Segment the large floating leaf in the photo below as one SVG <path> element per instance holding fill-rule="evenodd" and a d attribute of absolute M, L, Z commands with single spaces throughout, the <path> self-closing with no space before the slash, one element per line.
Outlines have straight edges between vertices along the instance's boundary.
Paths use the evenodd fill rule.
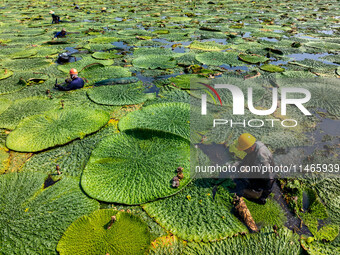
<path fill-rule="evenodd" d="M 6 60 L 6 67 L 7 67 L 13 71 L 14 71 L 14 75 L 10 78 L 14 78 L 15 74 L 19 72 L 15 72 L 17 71 L 29 71 L 36 70 L 44 68 L 49 67 L 52 63 L 45 58 L 27 58 L 23 59 L 14 59 L 7 62 Z M 17 79 L 15 82 L 16 82 L 19 80 Z M 20 73 L 20 75 L 19 78 L 21 75 Z"/>
<path fill-rule="evenodd" d="M 96 64 L 98 64 L 102 67 L 103 66 L 108 66 L 113 64 L 113 60 L 107 59 L 109 60 L 101 60 L 95 59 L 91 57 L 87 57 L 78 61 L 62 65 L 58 65 L 58 69 L 63 72 L 68 73 L 70 73 L 69 72 L 71 68 L 76 68 L 80 73 L 82 70 L 86 70 L 86 68 L 92 66 Z"/>
<path fill-rule="evenodd" d="M 22 75 L 16 75 L 15 74 L 9 77 L 10 78 L 2 79 L 0 81 L 0 95 L 5 94 L 7 94 L 18 91 L 24 88 L 27 85 L 24 83 L 20 83 L 18 82 Z M 19 72 L 17 73 L 19 74 Z"/>
<path fill-rule="evenodd" d="M 169 81 L 175 86 L 179 88 L 186 89 L 190 89 L 190 83 L 192 80 L 200 78 L 200 76 L 196 74 L 187 74 L 185 75 L 181 75 L 174 77 L 169 78 Z"/>
<path fill-rule="evenodd" d="M 308 42 L 306 45 L 310 47 L 319 48 L 325 50 L 331 50 L 338 51 L 340 50 L 340 46 L 339 43 L 324 42 L 320 42 L 316 41 L 317 42 Z"/>
<path fill-rule="evenodd" d="M 122 84 L 126 84 L 135 83 L 139 81 L 140 80 L 136 77 L 124 77 L 120 78 L 115 78 L 103 80 L 95 83 L 95 86 L 111 85 Z"/>
<path fill-rule="evenodd" d="M 331 114 L 336 116 L 340 116 L 340 111 L 339 102 L 337 99 L 340 92 L 339 84 L 340 84 L 338 79 L 324 78 L 317 77 L 310 79 L 303 78 L 297 79 L 298 78 L 292 79 L 283 79 L 279 82 L 280 86 L 291 86 L 291 84 L 299 84 L 299 87 L 303 87 L 310 91 L 312 99 L 306 103 L 306 107 L 318 109 L 327 110 Z M 290 97 L 294 97 L 293 93 Z M 296 94 L 295 97 L 299 97 Z"/>
<path fill-rule="evenodd" d="M 269 58 L 267 58 L 267 57 L 254 54 L 240 54 L 239 57 L 242 61 L 249 63 L 254 64 L 265 62 L 269 60 Z"/>
<path fill-rule="evenodd" d="M 328 55 L 326 56 L 321 58 L 321 59 L 333 62 L 334 63 L 340 64 L 340 55 Z"/>
<path fill-rule="evenodd" d="M 170 49 L 166 48 L 138 48 L 134 50 L 134 56 L 138 57 L 152 55 L 160 55 L 165 56 L 165 55 L 169 56 L 173 55 L 172 51 Z"/>
<path fill-rule="evenodd" d="M 61 110 L 50 111 L 43 114 L 29 117 L 20 122 L 16 129 L 9 134 L 6 141 L 6 146 L 11 149 L 16 151 L 31 152 L 39 151 L 59 145 L 65 144 L 77 138 L 82 138 L 86 135 L 94 132 L 98 130 L 108 122 L 109 118 L 109 114 L 103 111 L 84 109 L 63 109 Z"/>
<path fill-rule="evenodd" d="M 44 188 L 44 184 L 47 174 L 26 172 L 24 173 L 13 173 L 0 175 L 0 229 L 5 230 L 1 232 L 0 249 L 0 254 L 54 254 L 58 240 L 60 239 L 63 233 L 72 222 L 81 216 L 88 214 L 99 208 L 98 202 L 90 199 L 81 191 L 77 180 L 73 178 L 64 178 L 48 188 Z"/>
<path fill-rule="evenodd" d="M 60 107 L 57 101 L 43 98 L 29 98 L 27 99 L 20 99 L 15 101 L 10 105 L 4 111 L 0 112 L 0 128 L 10 129 L 14 129 L 18 124 L 22 120 L 27 117 L 34 115 L 40 114 L 46 111 L 56 109 Z"/>
<path fill-rule="evenodd" d="M 211 65 L 216 66 L 225 65 L 223 64 L 234 66 L 242 66 L 246 64 L 238 59 L 238 53 L 236 52 L 205 52 L 207 53 L 198 54 L 195 59 L 206 65 Z"/>
<path fill-rule="evenodd" d="M 315 77 L 315 74 L 312 73 L 307 71 L 284 71 L 283 73 L 279 73 L 278 76 L 278 77 L 287 78 L 311 78 Z"/>
<path fill-rule="evenodd" d="M 82 175 L 81 184 L 85 192 L 92 197 L 102 201 L 129 204 L 139 204 L 171 195 L 179 191 L 171 187 L 171 180 L 176 174 L 176 169 L 180 166 L 184 168 L 184 172 L 185 178 L 181 181 L 179 189 L 183 188 L 190 180 L 189 171 L 190 173 L 190 149 L 189 142 L 177 136 L 164 133 L 142 132 L 136 132 L 132 133 L 123 133 L 108 137 L 102 140 L 93 152 L 87 165 Z"/>
<path fill-rule="evenodd" d="M 271 226 L 275 225 L 279 227 L 280 226 L 284 226 L 287 220 L 285 213 L 278 202 L 272 198 L 268 198 L 266 204 L 264 205 L 257 204 L 256 202 L 246 200 L 245 198 L 245 201 L 250 212 L 256 224 L 262 227 L 263 226 Z"/>
<path fill-rule="evenodd" d="M 118 38 L 114 37 L 98 37 L 100 36 L 93 38 L 89 40 L 89 42 L 94 43 L 110 43 L 114 42 L 118 40 Z"/>
<path fill-rule="evenodd" d="M 295 71 L 295 70 L 300 71 L 304 70 L 309 71 L 311 71 L 319 74 L 322 73 L 328 74 L 330 75 L 334 75 L 334 73 L 337 67 L 336 65 L 328 64 L 323 63 L 323 62 L 311 59 L 304 59 L 306 60 L 298 61 L 293 61 L 288 63 L 295 66 L 290 66 L 291 69 Z"/>
<path fill-rule="evenodd" d="M 187 66 L 198 64 L 200 64 L 200 63 L 196 58 L 196 54 L 192 52 L 190 52 L 188 53 L 182 54 L 175 57 L 176 61 L 177 61 L 178 65 Z"/>
<path fill-rule="evenodd" d="M 113 49 L 115 47 L 110 43 L 99 44 L 95 43 L 89 43 L 84 46 L 84 48 L 89 50 L 91 52 L 100 51 L 104 51 Z"/>
<path fill-rule="evenodd" d="M 104 254 L 144 254 L 150 243 L 150 233 L 147 224 L 138 217 L 131 214 L 110 209 L 96 210 L 91 215 L 82 217 L 73 222 L 65 232 L 58 244 L 57 251 L 62 255 L 72 254 L 76 255 L 85 254 L 91 255 Z M 116 216 L 116 220 L 110 225 L 112 216 Z"/>
<path fill-rule="evenodd" d="M 340 223 L 340 198 L 338 192 L 340 188 L 340 182 L 339 178 L 323 178 L 321 179 L 317 179 L 316 183 L 313 184 L 312 187 L 314 189 L 325 204 L 330 213 L 330 218 L 332 222 L 339 225 Z"/>
<path fill-rule="evenodd" d="M 223 239 L 244 232 L 248 231 L 245 225 L 239 221 L 232 211 L 232 199 L 225 186 L 218 186 L 216 194 L 214 194 L 214 182 L 207 179 L 201 179 L 189 184 L 188 187 L 175 196 L 143 205 L 143 207 L 150 216 L 154 218 L 162 227 L 181 238 L 190 241 L 209 241 Z"/>
<path fill-rule="evenodd" d="M 165 69 L 173 68 L 176 66 L 176 62 L 173 58 L 169 56 L 157 55 L 149 55 L 147 56 L 141 56 L 133 60 L 132 64 L 136 67 L 148 69 L 158 69 L 156 68 Z"/>
<path fill-rule="evenodd" d="M 267 64 L 260 66 L 260 68 L 261 70 L 274 73 L 279 72 L 284 72 L 285 70 L 285 69 L 279 66 L 268 64 Z"/>
<path fill-rule="evenodd" d="M 116 55 L 117 51 L 112 51 L 108 52 L 96 52 L 92 54 L 92 57 L 96 59 L 100 59 L 103 60 L 116 58 L 123 57 L 120 55 Z"/>
<path fill-rule="evenodd" d="M 0 80 L 5 79 L 13 75 L 13 72 L 10 70 L 3 68 L 1 68 L 0 71 Z"/>
<path fill-rule="evenodd" d="M 319 241 L 309 240 L 301 239 L 301 246 L 302 246 L 304 250 L 306 250 L 308 254 L 313 255 L 336 255 L 340 254 L 339 235 L 337 239 L 337 241 L 329 242 Z"/>
<path fill-rule="evenodd" d="M 194 49 L 206 51 L 217 51 L 226 50 L 224 49 L 230 48 L 226 45 L 220 44 L 213 41 L 202 42 L 198 41 L 193 41 L 189 46 L 190 49 Z"/>
<path fill-rule="evenodd" d="M 163 103 L 151 105 L 141 109 L 141 110 L 130 113 L 121 120 L 118 125 L 119 129 L 123 131 L 130 129 L 148 129 L 169 132 L 180 136 L 184 138 L 189 139 L 190 135 L 190 125 L 189 121 L 190 109 L 190 105 L 185 103 Z"/>
<path fill-rule="evenodd" d="M 7 108 L 11 105 L 11 101 L 6 99 L 0 99 L 0 117 L 1 115 L 4 111 L 6 111 Z"/>
<path fill-rule="evenodd" d="M 146 93 L 144 91 L 145 89 L 141 82 L 134 84 L 119 85 L 109 86 L 96 87 L 92 89 L 87 91 L 89 98 L 96 103 L 100 104 L 109 105 L 128 105 L 137 104 L 141 103 L 154 96 L 154 94 Z"/>
<path fill-rule="evenodd" d="M 104 137 L 116 133 L 117 131 L 115 128 L 109 127 L 103 129 L 96 133 L 88 136 L 83 139 L 73 141 L 67 145 L 58 147 L 35 155 L 27 161 L 23 167 L 23 171 L 30 170 L 28 171 L 43 172 L 49 174 L 57 174 L 56 167 L 59 166 L 60 173 L 61 171 L 64 176 L 71 176 L 80 177 L 82 172 L 85 167 L 90 156 L 92 151 L 100 140 Z"/>
<path fill-rule="evenodd" d="M 119 66 L 107 66 L 95 65 L 85 69 L 81 72 L 81 76 L 87 79 L 88 81 L 87 85 L 91 85 L 99 81 L 100 81 L 113 78 L 130 77 L 131 73 L 128 68 L 126 68 Z"/>
<path fill-rule="evenodd" d="M 184 252 L 184 254 L 236 254 L 259 255 L 270 255 L 274 254 L 285 255 L 294 255 L 302 253 L 299 243 L 299 236 L 293 233 L 285 227 L 278 230 L 276 235 L 270 226 L 263 229 L 260 233 L 248 234 L 244 236 L 239 236 L 216 242 L 206 243 L 188 243 L 187 247 Z"/>
<path fill-rule="evenodd" d="M 16 59 L 24 58 L 28 58 L 37 54 L 37 50 L 35 49 L 28 49 L 30 50 L 25 50 L 14 53 L 11 56 L 11 58 Z"/>

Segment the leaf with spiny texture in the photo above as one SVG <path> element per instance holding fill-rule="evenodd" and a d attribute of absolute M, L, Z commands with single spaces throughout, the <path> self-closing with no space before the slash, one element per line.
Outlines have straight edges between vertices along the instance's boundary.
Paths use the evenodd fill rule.
<path fill-rule="evenodd" d="M 84 216 L 78 219 L 70 225 L 63 235 L 58 244 L 57 251 L 62 255 L 72 254 L 77 255 L 85 254 L 89 255 L 106 254 L 144 254 L 150 243 L 150 233 L 147 224 L 141 220 L 138 216 L 125 212 L 121 212 L 110 209 L 102 209 L 94 212 L 88 216 Z M 115 220 L 111 220 L 113 216 Z"/>
<path fill-rule="evenodd" d="M 76 178 L 65 177 L 48 187 L 44 185 L 47 175 L 40 173 L 25 172 L 23 173 L 12 173 L 0 175 L 0 229 L 7 231 L 1 231 L 0 246 L 0 254 L 30 254 L 34 255 L 43 254 L 54 254 L 58 240 L 60 239 L 63 233 L 72 222 L 81 216 L 88 214 L 100 207 L 97 201 L 90 199 L 83 193 L 79 187 L 79 182 Z"/>
<path fill-rule="evenodd" d="M 15 130 L 10 133 L 6 140 L 6 146 L 13 150 L 23 152 L 35 152 L 56 146 L 65 144 L 78 138 L 83 138 L 85 135 L 90 134 L 98 130 L 106 124 L 109 120 L 109 114 L 106 112 L 98 110 L 74 108 L 76 109 L 65 109 L 50 111 L 43 114 L 31 116 L 25 119 L 19 123 Z"/>
<path fill-rule="evenodd" d="M 83 189 L 88 195 L 101 201 L 112 202 L 127 204 L 139 204 L 175 194 L 179 190 L 186 186 L 190 180 L 190 145 L 188 141 L 182 138 L 170 134 L 138 131 L 134 132 L 122 133 L 104 138 L 93 151 L 86 167 L 83 172 L 81 183 Z M 184 179 L 181 180 L 179 189 L 172 188 L 171 183 L 172 178 L 176 175 L 176 169 L 180 166 L 184 168 Z"/>

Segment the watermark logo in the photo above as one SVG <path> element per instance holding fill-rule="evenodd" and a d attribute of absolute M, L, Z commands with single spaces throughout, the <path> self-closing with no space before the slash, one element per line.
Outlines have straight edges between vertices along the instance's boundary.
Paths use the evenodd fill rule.
<path fill-rule="evenodd" d="M 287 115 L 287 104 L 295 105 L 304 115 L 313 115 L 302 105 L 308 102 L 311 98 L 311 93 L 307 89 L 301 88 L 295 88 L 281 88 L 281 115 Z M 231 92 L 233 100 L 233 115 L 244 115 L 244 104 L 245 98 L 243 93 L 241 89 L 235 85 L 225 84 L 214 84 L 215 90 L 213 87 L 209 85 L 204 83 L 199 83 L 210 89 L 217 97 L 220 102 L 221 106 L 223 105 L 220 96 L 215 89 L 222 89 L 227 89 Z M 252 114 L 264 116 L 271 114 L 275 112 L 278 106 L 278 88 L 272 88 L 272 104 L 270 108 L 265 110 L 259 110 L 254 107 L 253 98 L 253 89 L 248 87 L 248 108 Z M 207 94 L 201 94 L 201 114 L 206 116 L 207 112 Z M 305 98 L 287 98 L 287 93 L 296 93 L 303 94 Z M 211 93 L 208 94 L 212 97 Z"/>
<path fill-rule="evenodd" d="M 324 151 L 325 159 L 320 160 L 321 154 L 315 154 L 318 161 L 314 160 L 313 147 L 321 149 L 324 143 L 330 143 L 322 138 L 321 145 L 315 145 L 319 136 L 314 136 L 314 132 L 319 132 L 319 121 L 334 108 L 339 106 L 332 98 L 338 87 L 338 80 L 334 80 L 315 78 L 292 78 L 281 75 L 265 75 L 251 79 L 245 79 L 238 75 L 226 74 L 214 79 L 192 79 L 190 85 L 190 142 L 195 145 L 191 149 L 191 172 L 198 178 L 261 178 L 265 179 L 277 177 L 284 178 L 302 176 L 313 173 L 328 176 L 339 176 L 339 164 L 335 157 L 333 161 L 328 160 L 334 154 Z M 250 151 L 250 147 L 244 148 L 240 143 L 255 145 Z M 243 134 L 249 135 L 247 140 L 238 141 Z M 334 91 L 328 100 L 327 91 Z M 256 157 L 251 153 L 258 149 Z M 322 90 L 322 93 L 318 93 L 318 89 Z M 327 106 L 326 110 L 323 106 Z"/>

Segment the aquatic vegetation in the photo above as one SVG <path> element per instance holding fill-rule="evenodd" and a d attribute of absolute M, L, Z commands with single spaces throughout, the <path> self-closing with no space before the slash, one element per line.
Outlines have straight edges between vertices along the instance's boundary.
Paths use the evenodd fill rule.
<path fill-rule="evenodd" d="M 210 254 L 250 254 L 254 255 L 267 254 L 287 254 L 291 255 L 300 254 L 301 250 L 299 243 L 299 236 L 293 233 L 285 227 L 280 228 L 277 232 L 277 234 L 273 231 L 271 227 L 266 227 L 259 233 L 251 235 L 238 236 L 224 240 L 215 242 L 203 243 L 205 242 L 197 243 L 190 242 L 184 252 L 184 254 L 195 254 L 199 253 Z"/>
<path fill-rule="evenodd" d="M 265 65 L 260 66 L 260 69 L 264 71 L 275 73 L 277 72 L 281 73 L 279 72 L 284 72 L 285 70 L 284 68 L 274 65 L 267 64 Z"/>
<path fill-rule="evenodd" d="M 99 203 L 87 197 L 80 189 L 76 179 L 64 177 L 51 186 L 46 186 L 47 175 L 40 173 L 25 172 L 23 173 L 11 173 L 0 175 L 0 190 L 2 195 L 0 201 L 2 205 L 0 211 L 0 228 L 8 230 L 3 233 L 0 243 L 0 252 L 6 254 L 12 254 L 16 253 L 25 254 L 25 253 L 36 254 L 43 252 L 47 252 L 51 253 L 55 252 L 56 246 L 63 233 L 72 222 L 81 216 L 88 214 L 99 208 Z M 39 231 L 39 235 L 35 234 Z"/>
<path fill-rule="evenodd" d="M 73 63 L 69 63 L 64 65 L 58 65 L 58 69 L 63 72 L 68 73 L 71 68 L 73 68 L 77 69 L 80 74 L 83 74 L 81 73 L 84 69 L 84 71 L 88 68 L 95 66 L 96 64 L 102 66 L 110 66 L 113 64 L 113 60 L 109 59 L 103 60 L 96 59 L 89 57 L 85 57 L 87 58 L 82 58 L 82 59 Z"/>
<path fill-rule="evenodd" d="M 129 84 L 109 86 L 105 86 L 93 88 L 87 91 L 89 98 L 93 101 L 98 104 L 111 105 L 130 105 L 142 103 L 148 99 L 152 99 L 154 96 L 154 94 L 144 92 L 144 88 L 141 83 L 136 83 L 134 84 Z"/>
<path fill-rule="evenodd" d="M 208 52 L 200 54 L 196 55 L 196 60 L 197 60 L 203 64 L 208 65 L 218 66 L 226 64 L 226 65 L 237 66 L 242 66 L 246 64 L 238 59 L 238 53 L 236 52 Z"/>
<path fill-rule="evenodd" d="M 117 51 L 111 51 L 109 52 L 96 52 L 92 54 L 92 57 L 96 59 L 104 60 L 109 59 L 118 58 L 122 56 L 116 55 Z"/>
<path fill-rule="evenodd" d="M 85 109 L 61 109 L 47 112 L 43 114 L 31 116 L 21 121 L 15 129 L 6 139 L 6 146 L 12 150 L 24 152 L 34 152 L 39 151 L 59 145 L 65 144 L 75 139 L 84 137 L 88 134 L 90 134 L 98 130 L 106 124 L 109 120 L 109 115 L 104 111 Z M 64 132 L 59 132 L 61 127 Z"/>
<path fill-rule="evenodd" d="M 208 165 L 213 162 L 202 147 L 216 146 L 227 151 L 226 162 L 233 163 L 245 155 L 237 150 L 235 141 L 242 132 L 250 132 L 271 149 L 276 164 L 338 164 L 338 130 L 334 127 L 340 117 L 339 96 L 339 53 L 338 2 L 334 0 L 305 1 L 178 1 L 107 1 L 80 1 L 78 10 L 71 1 L 47 2 L 24 0 L 20 1 L 2 1 L 0 7 L 0 230 L 0 254 L 95 254 L 99 252 L 105 254 L 301 254 L 339 254 L 339 179 L 320 176 L 289 181 L 283 188 L 284 198 L 303 222 L 302 232 L 308 227 L 308 236 L 298 236 L 288 224 L 283 210 L 274 197 L 269 198 L 266 205 L 245 201 L 261 233 L 249 234 L 246 225 L 236 217 L 232 206 L 231 180 L 193 179 L 207 176 L 193 171 L 189 166 L 197 163 Z M 311 100 L 303 105 L 313 114 L 307 117 L 294 105 L 287 106 L 287 115 L 281 115 L 282 90 L 293 85 L 311 91 Z M 233 115 L 233 94 L 227 89 L 215 89 L 218 96 L 210 89 L 216 84 L 234 84 L 244 93 L 244 115 Z M 86 87 L 75 91 L 59 91 L 53 87 L 68 78 L 70 68 L 76 68 Z M 263 116 L 253 114 L 247 105 L 248 91 L 251 87 L 254 107 L 259 111 L 271 108 L 273 91 L 278 90 L 278 107 L 271 115 Z M 214 118 L 242 123 L 234 128 L 224 124 L 211 129 Z M 65 52 L 73 54 L 72 62 L 60 65 L 57 61 L 58 54 Z M 201 115 L 201 93 L 207 94 L 207 117 Z M 52 24 L 48 10 L 53 10 L 61 19 L 60 24 Z M 299 124 L 293 128 L 282 127 L 281 122 L 295 119 Z M 256 119 L 253 124 L 265 122 L 264 128 L 250 128 L 247 122 Z M 63 27 L 67 30 L 66 38 L 53 38 Z M 300 98 L 296 94 L 290 93 L 289 98 Z M 198 86 L 194 81 L 201 81 L 206 85 Z M 210 176 L 217 179 L 220 174 L 214 173 Z M 106 12 L 101 12 L 101 7 L 107 7 Z M 244 118 L 247 126 L 241 126 Z M 89 197 L 105 202 L 99 203 Z"/>
<path fill-rule="evenodd" d="M 117 132 L 118 130 L 111 126 L 107 127 L 96 133 L 88 136 L 80 140 L 75 140 L 64 146 L 62 146 L 45 151 L 35 155 L 28 160 L 22 168 L 23 171 L 43 172 L 47 174 L 58 175 L 57 166 L 59 167 L 60 173 L 64 176 L 72 176 L 80 178 L 81 174 L 87 163 L 93 150 L 96 146 L 100 140 L 106 136 L 111 135 Z"/>
<path fill-rule="evenodd" d="M 7 149 L 1 145 L 0 146 L 0 174 L 4 173 L 6 170 L 8 166 L 9 160 L 9 153 Z"/>
<path fill-rule="evenodd" d="M 14 102 L 9 102 L 7 99 L 7 108 L 5 103 L 1 106 L 6 108 L 0 112 L 0 127 L 7 129 L 15 129 L 19 122 L 30 116 L 40 114 L 50 110 L 57 109 L 60 107 L 58 101 L 40 97 L 34 97 L 32 98 L 28 98 L 15 100 Z"/>
<path fill-rule="evenodd" d="M 27 58 L 31 57 L 37 54 L 37 50 L 35 49 L 28 49 L 30 50 L 25 50 L 13 53 L 10 57 L 14 59 Z"/>
<path fill-rule="evenodd" d="M 119 129 L 122 131 L 132 129 L 145 129 L 152 130 L 163 131 L 175 134 L 187 139 L 189 139 L 190 135 L 190 126 L 189 119 L 190 109 L 190 105 L 185 103 L 163 103 L 159 104 L 154 104 L 146 107 L 138 111 L 133 112 L 124 117 L 118 124 Z"/>
<path fill-rule="evenodd" d="M 267 57 L 254 54 L 250 55 L 251 54 L 240 54 L 239 57 L 242 61 L 253 64 L 261 63 L 265 62 L 269 60 Z"/>
<path fill-rule="evenodd" d="M 214 182 L 208 179 L 198 179 L 188 185 L 189 186 L 175 196 L 149 203 L 143 205 L 144 210 L 159 223 L 162 227 L 181 238 L 185 240 L 198 242 L 201 241 L 213 241 L 236 235 L 240 233 L 248 233 L 247 228 L 236 217 L 231 211 L 233 206 L 231 196 L 226 189 L 226 187 L 218 186 L 215 194 L 213 194 Z"/>
<path fill-rule="evenodd" d="M 110 209 L 102 209 L 94 212 L 88 216 L 84 216 L 78 219 L 70 225 L 61 238 L 57 246 L 57 251 L 61 254 L 98 254 L 98 252 L 105 254 L 111 254 L 115 253 L 124 254 L 144 254 L 150 243 L 150 233 L 147 224 L 138 217 L 126 212 L 122 212 Z"/>
<path fill-rule="evenodd" d="M 10 70 L 1 68 L 0 73 L 0 80 L 5 79 L 13 75 L 13 72 Z"/>
<path fill-rule="evenodd" d="M 193 49 L 207 51 L 219 51 L 224 50 L 228 48 L 228 46 L 221 44 L 217 43 L 213 41 L 202 42 L 198 41 L 194 41 L 188 47 L 191 49 Z"/>
<path fill-rule="evenodd" d="M 270 197 L 265 205 L 260 205 L 256 203 L 251 201 L 245 200 L 247 206 L 256 224 L 262 227 L 265 226 L 272 226 L 276 225 L 278 227 L 283 227 L 287 219 L 284 214 L 284 212 L 278 202 L 271 198 Z"/>
<path fill-rule="evenodd" d="M 180 189 L 184 188 L 190 181 L 190 145 L 188 141 L 177 136 L 164 133 L 138 131 L 134 132 L 122 133 L 104 138 L 96 147 L 93 151 L 86 167 L 83 172 L 81 183 L 82 187 L 87 194 L 92 197 L 102 201 L 129 204 L 139 204 L 175 194 L 179 191 L 171 187 L 170 182 L 173 177 L 178 166 L 184 167 L 185 178 L 181 180 Z"/>
<path fill-rule="evenodd" d="M 162 69 L 173 68 L 176 66 L 176 62 L 173 58 L 169 56 L 157 55 L 148 55 L 146 56 L 141 56 L 134 59 L 132 63 L 136 67 L 147 69 L 155 69 L 159 68 Z"/>

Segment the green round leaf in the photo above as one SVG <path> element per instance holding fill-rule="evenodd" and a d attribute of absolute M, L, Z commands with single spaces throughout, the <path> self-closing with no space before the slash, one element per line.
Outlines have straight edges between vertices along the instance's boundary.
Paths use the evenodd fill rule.
<path fill-rule="evenodd" d="M 154 130 L 163 131 L 175 134 L 187 139 L 189 139 L 190 135 L 190 125 L 189 121 L 190 111 L 190 105 L 185 103 L 161 103 L 148 106 L 138 111 L 132 112 L 120 120 L 118 126 L 121 131 L 132 129 L 137 129 L 137 128 Z"/>
<path fill-rule="evenodd" d="M 149 93 L 144 93 L 145 88 L 140 81 L 140 83 L 123 85 L 105 86 L 92 88 L 92 89 L 87 91 L 89 98 L 93 101 L 98 104 L 111 105 L 128 105 L 137 104 L 141 103 L 145 101 L 154 95 Z"/>
<path fill-rule="evenodd" d="M 239 55 L 239 57 L 242 61 L 253 64 L 262 63 L 270 59 L 268 58 L 267 57 L 254 54 L 243 54 L 243 53 Z"/>
<path fill-rule="evenodd" d="M 0 80 L 5 79 L 13 75 L 13 72 L 10 70 L 4 68 L 0 68 Z"/>
<path fill-rule="evenodd" d="M 168 34 L 169 32 L 169 30 L 156 30 L 154 31 L 153 32 L 153 33 L 160 34 Z"/>
<path fill-rule="evenodd" d="M 274 73 L 279 72 L 284 72 L 285 70 L 285 69 L 279 66 L 268 64 L 267 64 L 260 66 L 260 68 L 261 70 Z"/>
<path fill-rule="evenodd" d="M 92 54 L 92 57 L 96 59 L 101 59 L 103 60 L 116 58 L 123 57 L 120 55 L 116 55 L 117 51 L 113 51 L 109 52 L 96 52 Z"/>
<path fill-rule="evenodd" d="M 216 194 L 213 194 L 215 183 L 209 179 L 198 179 L 188 185 L 188 187 L 175 196 L 153 202 L 143 205 L 144 210 L 162 226 L 173 234 L 187 241 L 212 241 L 233 236 L 239 233 L 244 233 L 248 232 L 247 227 L 240 221 L 237 218 L 232 211 L 233 207 L 232 198 L 226 189 L 227 187 L 222 185 L 217 186 Z"/>
<path fill-rule="evenodd" d="M 89 40 L 89 42 L 94 43 L 110 43 L 114 42 L 118 40 L 118 38 L 114 37 L 98 37 L 100 36 L 93 38 Z"/>
<path fill-rule="evenodd" d="M 131 73 L 128 68 L 126 68 L 119 66 L 108 66 L 94 65 L 85 69 L 81 72 L 81 76 L 87 79 L 89 83 L 86 85 L 91 85 L 99 81 L 100 81 L 113 78 L 130 77 Z M 110 60 L 99 60 L 102 61 L 112 61 Z"/>
<path fill-rule="evenodd" d="M 138 217 L 126 212 L 120 212 L 110 209 L 105 209 L 101 210 L 97 210 L 90 215 L 81 217 L 71 224 L 60 240 L 57 247 L 57 251 L 62 255 L 72 254 L 77 255 L 85 254 L 89 255 L 106 254 L 144 254 L 151 241 L 150 234 L 147 224 Z M 112 216 L 115 216 L 115 220 L 111 225 Z"/>
<path fill-rule="evenodd" d="M 189 255 L 198 254 L 245 254 L 249 255 L 278 254 L 292 255 L 301 254 L 301 248 L 299 242 L 299 236 L 288 229 L 284 227 L 277 230 L 276 234 L 271 227 L 264 227 L 260 233 L 248 234 L 244 236 L 238 236 L 221 241 L 205 243 L 197 243 L 193 242 L 189 243 L 185 249 L 183 254 Z"/>
<path fill-rule="evenodd" d="M 25 50 L 14 53 L 11 56 L 11 58 L 15 59 L 28 58 L 37 54 L 37 50 L 35 49 L 28 49 L 30 50 Z"/>
<path fill-rule="evenodd" d="M 7 108 L 11 105 L 11 101 L 6 99 L 0 99 L 0 117 L 2 113 L 7 110 Z"/>
<path fill-rule="evenodd" d="M 43 113 L 50 110 L 57 109 L 59 106 L 59 102 L 52 100 L 40 97 L 30 98 L 20 99 L 15 101 L 7 107 L 4 111 L 0 112 L 0 128 L 3 128 L 12 130 L 18 125 L 20 121 L 27 117 Z"/>
<path fill-rule="evenodd" d="M 10 133 L 6 141 L 6 146 L 12 150 L 24 152 L 34 152 L 39 151 L 59 145 L 65 144 L 77 138 L 82 138 L 86 135 L 97 131 L 109 121 L 109 114 L 106 112 L 97 110 L 81 109 L 63 109 L 61 110 L 49 111 L 44 114 L 32 116 L 25 119 L 19 123 L 15 130 Z"/>
<path fill-rule="evenodd" d="M 230 48 L 226 45 L 222 45 L 224 44 L 217 43 L 213 41 L 202 42 L 198 41 L 193 41 L 189 46 L 190 49 L 194 49 L 206 51 L 219 51 L 224 50 L 228 48 Z"/>
<path fill-rule="evenodd" d="M 190 89 L 190 83 L 192 79 L 199 79 L 200 77 L 199 75 L 195 74 L 184 74 L 186 75 L 181 75 L 174 77 L 169 78 L 169 81 L 175 85 L 176 87 L 184 89 Z"/>
<path fill-rule="evenodd" d="M 0 245 L 0 254 L 54 254 L 58 240 L 60 239 L 63 233 L 74 220 L 99 208 L 99 204 L 97 201 L 90 199 L 83 193 L 79 187 L 78 180 L 70 177 L 61 179 L 51 186 L 46 188 L 44 183 L 48 176 L 41 173 L 24 172 L 22 173 L 12 173 L 0 175 L 0 230 L 7 230 L 1 232 Z"/>
<path fill-rule="evenodd" d="M 176 66 L 176 62 L 173 58 L 169 56 L 157 55 L 150 55 L 146 56 L 141 56 L 137 58 L 132 61 L 133 65 L 136 67 L 147 69 L 158 69 L 156 68 L 165 69 L 173 68 Z"/>
<path fill-rule="evenodd" d="M 246 64 L 238 59 L 238 53 L 236 52 L 207 52 L 205 53 L 199 54 L 196 56 L 196 60 L 197 60 L 203 64 L 207 65 L 218 66 L 225 64 L 233 66 L 242 66 Z"/>
<path fill-rule="evenodd" d="M 93 151 L 89 161 L 83 173 L 81 181 L 82 187 L 88 195 L 101 201 L 128 204 L 139 204 L 154 200 L 163 197 L 169 196 L 174 194 L 187 185 L 190 180 L 190 145 L 188 141 L 176 136 L 164 133 L 142 132 L 135 132 L 133 133 L 122 133 L 104 138 Z M 180 166 L 184 168 L 184 179 L 181 180 L 179 189 L 172 188 L 171 183 L 172 178 L 176 175 L 176 169 Z"/>
<path fill-rule="evenodd" d="M 79 73 L 80 71 L 82 76 L 83 74 L 82 70 L 83 71 L 85 71 L 87 68 L 92 67 L 97 64 L 101 67 L 105 66 L 109 66 L 113 64 L 113 60 L 107 59 L 109 60 L 98 60 L 91 57 L 84 57 L 84 58 L 78 61 L 62 65 L 58 65 L 57 69 L 63 72 L 68 73 L 69 73 L 70 69 L 73 68 L 77 69 Z"/>
<path fill-rule="evenodd" d="M 93 150 L 101 139 L 106 136 L 111 135 L 118 131 L 114 128 L 110 127 L 105 127 L 99 131 L 94 134 L 87 136 L 83 139 L 74 140 L 66 145 L 55 148 L 36 154 L 32 157 L 25 164 L 22 168 L 23 171 L 27 170 L 31 171 L 48 173 L 49 174 L 57 174 L 56 165 L 58 165 L 63 176 L 69 176 L 80 177 L 88 161 Z"/>
<path fill-rule="evenodd" d="M 324 50 L 330 50 L 339 51 L 340 49 L 339 43 L 324 42 L 320 41 L 315 41 L 317 42 L 309 42 L 305 44 L 310 47 L 317 48 Z"/>

